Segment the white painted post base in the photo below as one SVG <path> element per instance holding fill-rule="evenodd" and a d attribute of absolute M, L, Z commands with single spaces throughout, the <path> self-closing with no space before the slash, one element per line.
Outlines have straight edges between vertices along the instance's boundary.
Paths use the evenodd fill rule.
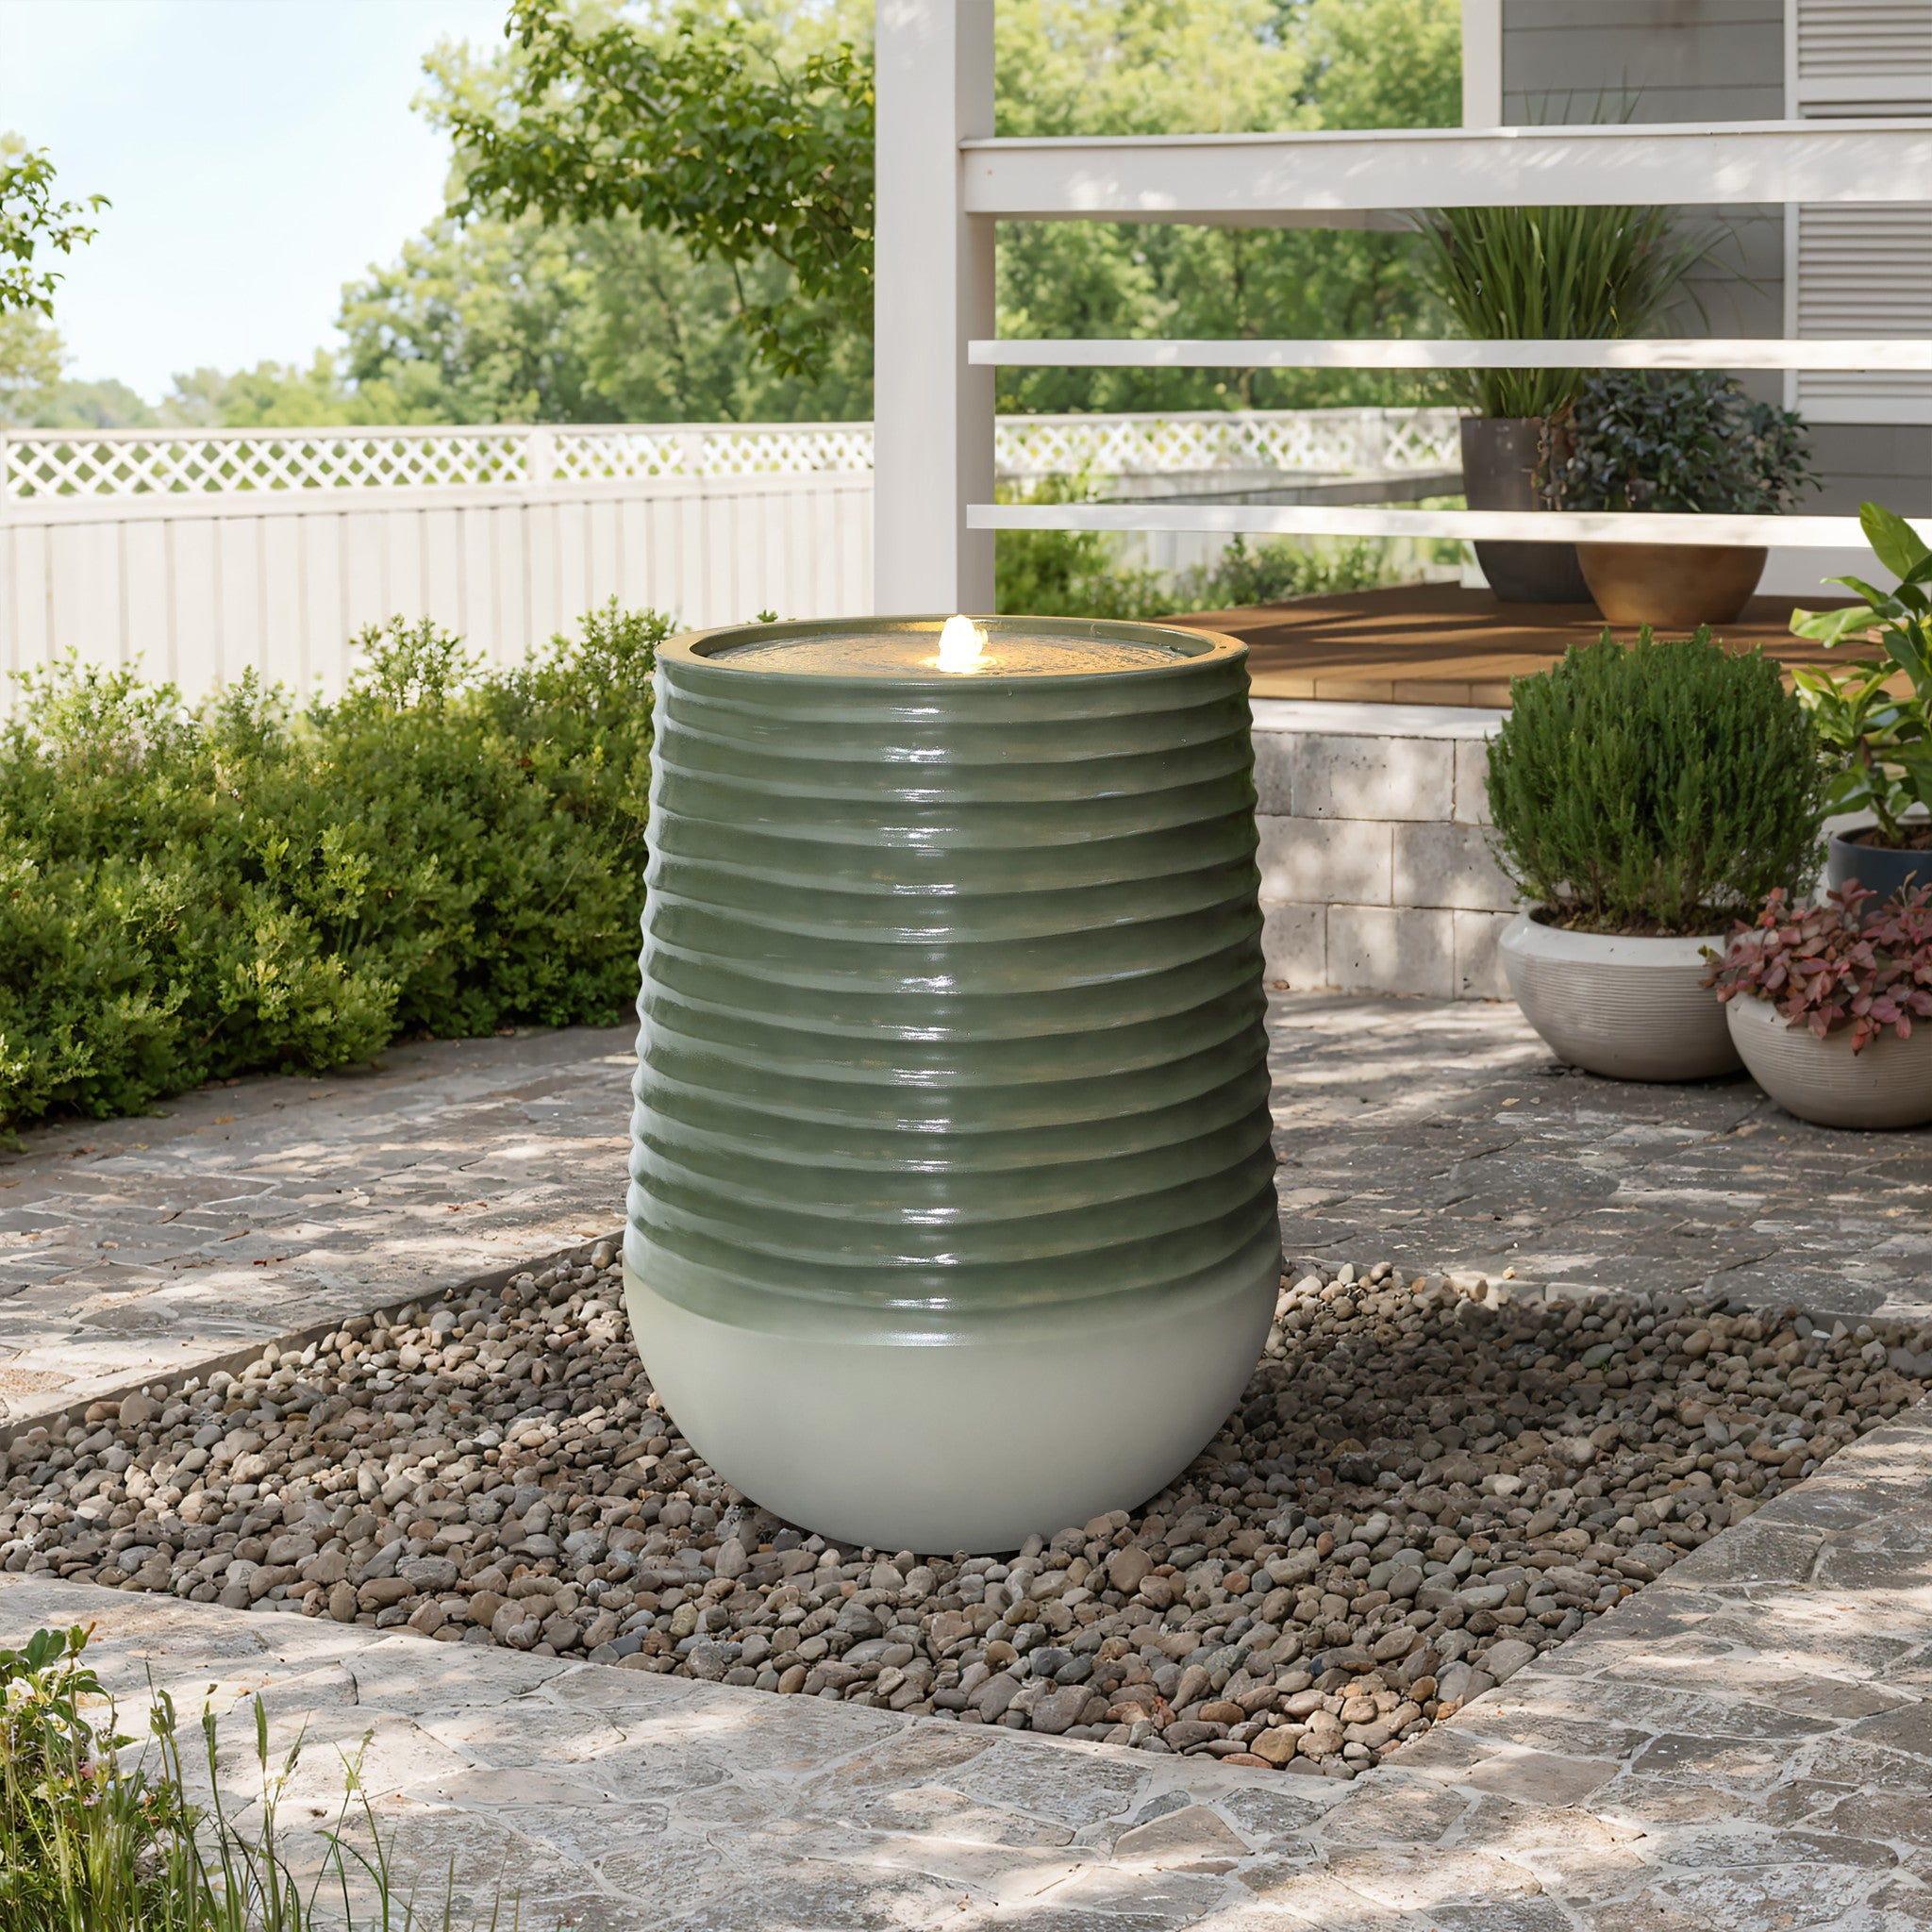
<path fill-rule="evenodd" d="M 801 1337 L 716 1323 L 657 1295 L 625 1260 L 625 1306 L 653 1386 L 689 1441 L 719 1474 L 759 1506 L 841 1543 L 931 1556 L 1012 1551 L 1033 1531 L 1047 1535 L 1152 1496 L 1202 1449 L 1233 1407 L 1257 1361 L 1278 1293 L 1278 1254 L 1206 1297 L 1190 1293 L 1124 1316 L 1093 1305 L 1051 1310 L 1049 1320 L 993 1318 L 968 1339 L 945 1345 Z"/>

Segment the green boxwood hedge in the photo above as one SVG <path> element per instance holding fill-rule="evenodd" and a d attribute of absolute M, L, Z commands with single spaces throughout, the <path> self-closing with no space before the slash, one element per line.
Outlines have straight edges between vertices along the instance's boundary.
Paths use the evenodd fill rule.
<path fill-rule="evenodd" d="M 1728 651 L 1703 626 L 1688 641 L 1656 641 L 1646 625 L 1634 644 L 1618 643 L 1607 627 L 1595 643 L 1572 647 L 1550 670 L 1511 680 L 1512 708 L 1488 747 L 1488 791 L 1494 856 L 1524 899 L 1547 908 L 1557 923 L 1581 930 L 1612 934 L 1694 935 L 1723 932 L 1735 918 L 1752 918 L 1772 889 L 1803 890 L 1816 874 L 1826 784 L 1817 736 L 1801 702 L 1783 684 L 1778 664 L 1759 653 Z"/>
<path fill-rule="evenodd" d="M 364 661 L 341 698 L 301 706 L 250 675 L 192 710 L 171 687 L 73 662 L 30 678 L 0 737 L 0 1131 L 67 1110 L 100 1116 L 139 1111 L 165 1094 L 242 1072 L 319 1071 L 367 1058 L 397 1036 L 475 1037 L 518 1024 L 614 1023 L 633 1002 L 644 862 L 655 653 L 670 621 L 609 605 L 511 671 L 493 671 L 431 623 L 372 628 L 359 639 Z"/>

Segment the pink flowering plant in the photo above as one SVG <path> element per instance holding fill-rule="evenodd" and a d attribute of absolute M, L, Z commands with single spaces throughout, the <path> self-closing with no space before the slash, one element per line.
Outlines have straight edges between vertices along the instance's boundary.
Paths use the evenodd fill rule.
<path fill-rule="evenodd" d="M 1820 1039 L 1849 1028 L 1855 1055 L 1890 1028 L 1900 1040 L 1910 1038 L 1914 1018 L 1932 1018 L 1932 888 L 1917 888 L 1881 903 L 1871 890 L 1853 881 L 1814 907 L 1791 907 L 1781 888 L 1771 892 L 1755 924 L 1738 924 L 1723 958 L 1707 949 L 1715 965 L 1706 982 L 1724 1002 L 1744 993 L 1773 1003 L 1793 1030 L 1807 1027 Z"/>

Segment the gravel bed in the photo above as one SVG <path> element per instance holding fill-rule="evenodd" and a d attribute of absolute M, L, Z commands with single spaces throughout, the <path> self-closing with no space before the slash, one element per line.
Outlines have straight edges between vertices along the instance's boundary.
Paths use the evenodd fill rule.
<path fill-rule="evenodd" d="M 1669 1295 L 1511 1301 L 1509 1282 L 1400 1278 L 1386 1265 L 1309 1272 L 1284 1287 L 1264 1356 L 1237 1412 L 1190 1470 L 1143 1507 L 1036 1538 L 1006 1560 L 837 1548 L 753 1507 L 707 1468 L 663 1414 L 631 1347 L 608 1249 L 586 1265 L 346 1323 L 320 1342 L 171 1393 L 94 1405 L 68 1426 L 24 1432 L 0 1458 L 0 1567 L 423 1633 L 765 1689 L 1344 1777 L 1380 1760 L 1918 1397 L 1932 1368 L 1932 1331 L 1814 1325 L 1801 1314 Z"/>

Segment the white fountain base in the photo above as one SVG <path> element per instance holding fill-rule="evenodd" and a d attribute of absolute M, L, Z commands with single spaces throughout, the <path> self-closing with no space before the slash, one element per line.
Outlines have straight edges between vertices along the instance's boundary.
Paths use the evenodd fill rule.
<path fill-rule="evenodd" d="M 1182 1470 L 1224 1421 L 1256 1366 L 1276 1300 L 1280 1261 L 1274 1256 L 1216 1285 L 1124 1313 L 1091 1306 L 984 1319 L 972 1335 L 942 1344 L 777 1333 L 718 1323 L 657 1295 L 625 1260 L 625 1306 L 646 1369 L 670 1415 L 712 1468 L 758 1505 L 841 1543 L 930 1555 L 1011 1551 L 1035 1530 L 1044 1535 L 1144 1501 Z"/>

